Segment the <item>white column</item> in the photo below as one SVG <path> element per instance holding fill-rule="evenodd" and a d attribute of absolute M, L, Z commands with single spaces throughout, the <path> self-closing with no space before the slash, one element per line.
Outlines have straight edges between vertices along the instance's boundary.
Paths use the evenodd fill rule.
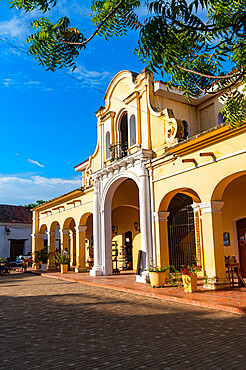
<path fill-rule="evenodd" d="M 93 235 L 94 257 L 94 265 L 90 273 L 91 276 L 95 276 L 102 275 L 101 261 L 100 244 L 100 196 L 99 183 L 98 179 L 94 179 L 94 183 L 93 204 Z"/>
<path fill-rule="evenodd" d="M 150 214 L 150 198 L 149 191 L 148 176 L 147 171 L 143 162 L 141 162 L 141 171 L 139 176 L 140 180 L 139 193 L 140 220 L 141 242 L 142 258 L 143 256 L 142 263 L 142 268 L 141 275 L 136 277 L 136 281 L 141 282 L 145 282 L 145 279 L 148 274 L 148 271 L 144 271 L 149 267 L 150 262 L 150 258 L 152 258 L 151 237 L 151 232 L 150 221 L 151 223 Z"/>

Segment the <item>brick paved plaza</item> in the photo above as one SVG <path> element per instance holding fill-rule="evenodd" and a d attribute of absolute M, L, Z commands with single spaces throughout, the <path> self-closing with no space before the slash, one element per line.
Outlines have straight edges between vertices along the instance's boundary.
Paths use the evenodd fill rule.
<path fill-rule="evenodd" d="M 1 296 L 0 315 L 0 369 L 132 369 L 246 369 L 246 317 L 239 315 L 174 303 L 108 289 L 42 277 L 26 273 L 11 273 L 10 277 L 0 277 Z"/>

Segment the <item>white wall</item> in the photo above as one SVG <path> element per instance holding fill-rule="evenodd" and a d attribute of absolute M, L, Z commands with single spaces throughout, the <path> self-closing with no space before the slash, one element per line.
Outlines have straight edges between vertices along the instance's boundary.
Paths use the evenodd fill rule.
<path fill-rule="evenodd" d="M 10 256 L 10 239 L 27 239 L 24 244 L 24 251 L 23 249 L 24 254 L 28 253 L 32 248 L 31 236 L 32 230 L 32 225 L 30 224 L 22 224 L 4 223 L 0 223 L 0 257 L 6 258 Z M 5 227 L 8 227 L 10 231 L 10 235 L 6 235 Z"/>

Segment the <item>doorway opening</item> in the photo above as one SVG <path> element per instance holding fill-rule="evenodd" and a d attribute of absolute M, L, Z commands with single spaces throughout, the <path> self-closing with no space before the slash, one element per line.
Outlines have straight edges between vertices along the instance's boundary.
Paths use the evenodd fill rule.
<path fill-rule="evenodd" d="M 121 270 L 132 270 L 133 268 L 132 246 L 132 233 L 131 231 L 127 231 L 122 234 L 122 243 L 121 250 L 120 254 Z"/>
<path fill-rule="evenodd" d="M 246 218 L 244 218 L 242 219 L 237 221 L 237 229 L 238 239 L 239 257 L 240 263 L 241 273 L 243 277 L 246 277 Z"/>
<path fill-rule="evenodd" d="M 140 229 L 136 229 L 134 225 L 136 224 L 140 225 L 139 204 L 139 192 L 137 184 L 131 179 L 125 179 L 116 189 L 112 198 L 111 211 L 111 228 L 112 236 L 110 241 L 112 244 L 112 251 L 110 259 L 112 255 L 112 269 L 113 273 L 117 274 L 122 271 L 126 273 L 131 271 L 136 270 L 138 253 L 141 248 L 141 236 Z"/>
<path fill-rule="evenodd" d="M 169 251 L 169 257 L 170 265 L 174 265 L 176 270 L 180 270 L 182 265 L 186 265 L 184 266 L 195 264 L 196 260 L 196 248 L 195 233 L 194 214 L 193 209 L 191 205 L 193 203 L 193 199 L 187 195 L 182 193 L 177 193 L 172 199 L 169 205 L 168 210 L 170 213 L 168 219 L 168 229 Z"/>
<path fill-rule="evenodd" d="M 17 256 L 22 255 L 23 255 L 24 245 L 25 240 L 10 239 L 10 257 L 11 261 L 15 261 Z"/>

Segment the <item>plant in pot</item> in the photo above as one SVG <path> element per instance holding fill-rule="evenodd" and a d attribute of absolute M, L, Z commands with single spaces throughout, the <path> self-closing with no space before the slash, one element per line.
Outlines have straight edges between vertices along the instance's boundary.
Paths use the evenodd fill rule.
<path fill-rule="evenodd" d="M 54 258 L 54 262 L 61 266 L 61 272 L 62 274 L 67 273 L 68 267 L 69 262 L 70 264 L 71 258 L 69 257 L 69 253 L 66 251 L 61 254 L 56 254 Z"/>
<path fill-rule="evenodd" d="M 197 272 L 201 271 L 201 266 L 199 266 L 196 264 L 192 264 L 190 267 L 189 264 L 186 268 L 183 264 L 181 267 L 182 280 L 184 288 L 184 291 L 187 292 L 191 293 L 197 291 Z"/>
<path fill-rule="evenodd" d="M 42 263 L 42 271 L 47 271 L 47 267 L 48 259 L 50 255 L 50 252 L 48 252 L 48 247 L 44 246 L 41 250 L 33 252 L 34 256 L 34 263 Z"/>
<path fill-rule="evenodd" d="M 162 287 L 165 283 L 166 271 L 169 270 L 170 266 L 161 266 L 159 267 L 154 265 L 150 265 L 149 269 L 150 283 L 153 288 L 156 287 Z"/>
<path fill-rule="evenodd" d="M 41 260 L 40 258 L 41 252 L 42 251 L 39 250 L 35 251 L 31 254 L 33 254 L 33 264 L 35 269 L 40 269 L 41 267 Z"/>

